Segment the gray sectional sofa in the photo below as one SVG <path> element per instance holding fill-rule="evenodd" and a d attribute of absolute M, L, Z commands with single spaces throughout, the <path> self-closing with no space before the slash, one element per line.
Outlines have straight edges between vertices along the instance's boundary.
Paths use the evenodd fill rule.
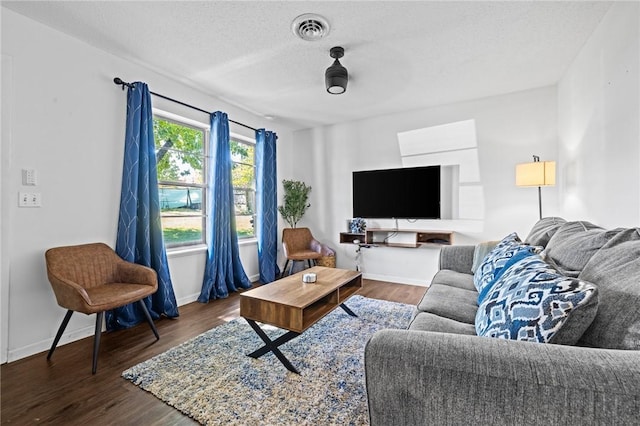
<path fill-rule="evenodd" d="M 441 250 L 439 272 L 434 276 L 407 330 L 382 330 L 373 335 L 365 348 L 365 371 L 371 425 L 404 425 L 479 424 L 542 425 L 640 424 L 640 228 L 606 230 L 587 222 L 568 222 L 560 218 L 544 218 L 534 226 L 523 243 L 543 247 L 544 260 L 564 275 L 594 284 L 597 288 L 589 308 L 592 315 L 574 315 L 574 322 L 586 322 L 572 344 L 537 343 L 476 335 L 478 295 L 472 270 L 491 249 L 491 245 L 465 246 L 446 246 Z"/>

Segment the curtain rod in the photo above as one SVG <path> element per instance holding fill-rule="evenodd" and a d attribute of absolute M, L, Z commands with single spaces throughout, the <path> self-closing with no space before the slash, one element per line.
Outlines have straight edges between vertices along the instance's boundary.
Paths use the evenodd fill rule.
<path fill-rule="evenodd" d="M 201 112 L 209 115 L 212 113 L 205 110 L 183 102 L 152 91 L 150 91 L 151 94 L 164 99 L 181 105 Z M 125 86 L 133 89 L 133 84 L 125 82 L 118 77 L 115 77 L 113 80 L 114 84 L 122 86 L 123 91 Z M 255 131 L 257 130 L 250 126 L 240 122 L 229 119 L 227 120 L 233 123 Z"/>

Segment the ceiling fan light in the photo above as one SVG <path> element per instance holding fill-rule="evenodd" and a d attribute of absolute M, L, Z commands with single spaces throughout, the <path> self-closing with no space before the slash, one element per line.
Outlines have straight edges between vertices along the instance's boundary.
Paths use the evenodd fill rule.
<path fill-rule="evenodd" d="M 347 87 L 348 79 L 348 74 L 346 69 L 336 60 L 334 64 L 326 70 L 325 75 L 325 80 L 327 91 L 332 94 L 340 94 L 345 92 Z"/>
<path fill-rule="evenodd" d="M 341 94 L 345 92 L 346 90 L 346 88 L 342 86 L 338 85 L 328 86 L 327 89 L 328 93 L 333 94 Z"/>
<path fill-rule="evenodd" d="M 325 72 L 325 83 L 327 92 L 331 94 L 341 94 L 346 91 L 348 80 L 348 72 L 346 68 L 341 65 L 338 58 L 343 57 L 344 50 L 340 47 L 335 47 L 331 49 L 330 57 L 335 58 L 334 62 Z"/>

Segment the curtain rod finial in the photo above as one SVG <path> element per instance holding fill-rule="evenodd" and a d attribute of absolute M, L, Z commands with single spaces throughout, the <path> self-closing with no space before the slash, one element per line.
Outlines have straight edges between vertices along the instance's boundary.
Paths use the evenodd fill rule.
<path fill-rule="evenodd" d="M 118 77 L 113 78 L 113 82 L 117 85 L 121 85 L 122 90 L 126 89 L 125 88 L 125 86 L 130 87 L 132 87 L 131 83 L 124 82 L 123 80 Z"/>

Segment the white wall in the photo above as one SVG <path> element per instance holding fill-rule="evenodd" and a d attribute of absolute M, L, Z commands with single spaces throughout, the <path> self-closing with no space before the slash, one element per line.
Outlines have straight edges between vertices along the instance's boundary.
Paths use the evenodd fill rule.
<path fill-rule="evenodd" d="M 311 207 L 300 223 L 310 227 L 316 237 L 330 243 L 338 252 L 337 262 L 339 267 L 354 268 L 355 246 L 339 244 L 339 232 L 346 231 L 346 220 L 352 216 L 351 172 L 360 170 L 403 167 L 397 133 L 466 120 L 475 120 L 476 127 L 480 182 L 483 187 L 484 209 L 481 219 L 441 221 L 422 220 L 412 223 L 403 220 L 399 221 L 399 228 L 425 229 L 450 229 L 456 232 L 454 239 L 458 243 L 469 243 L 502 237 L 515 230 L 524 237 L 538 218 L 537 193 L 535 188 L 516 188 L 515 183 L 515 164 L 531 161 L 533 153 L 546 160 L 556 160 L 557 134 L 557 100 L 555 86 L 455 104 L 295 132 L 293 177 L 303 180 L 312 186 Z M 438 248 L 428 247 L 414 249 L 378 247 L 364 250 L 362 267 L 365 277 L 405 283 L 426 285 L 437 269 Z M 543 207 L 545 215 L 557 215 L 557 188 L 543 188 Z M 395 224 L 390 220 L 374 220 L 369 227 L 390 227 Z"/>
<path fill-rule="evenodd" d="M 104 52 L 26 18 L 2 8 L 2 153 L 0 165 L 2 174 L 1 264 L 2 291 L 0 297 L 2 311 L 1 320 L 2 361 L 13 360 L 48 349 L 65 312 L 57 305 L 45 273 L 44 252 L 48 247 L 98 241 L 114 246 L 117 227 L 125 127 L 126 93 L 111 82 L 116 75 L 127 81 L 145 80 L 152 90 L 210 110 L 223 110 L 234 120 L 276 131 L 279 136 L 279 152 L 284 153 L 280 174 L 286 175 L 292 129 L 251 114 L 171 80 L 152 71 Z M 182 303 L 192 301 L 199 293 L 205 261 L 204 252 L 169 255 L 170 269 L 177 299 Z M 61 343 L 91 335 L 95 317 L 75 314 Z M 241 256 L 248 275 L 257 279 L 257 251 L 254 243 L 241 246 Z M 18 191 L 28 189 L 42 193 L 42 208 L 17 208 Z M 153 106 L 194 119 L 208 121 L 203 114 L 153 98 Z M 22 187 L 21 168 L 35 168 L 40 176 L 37 187 Z M 232 126 L 232 131 L 246 131 Z"/>
<path fill-rule="evenodd" d="M 605 227 L 640 226 L 640 79 L 639 66 L 640 44 L 640 4 L 636 2 L 615 2 L 558 84 L 559 120 L 559 153 L 558 162 L 563 214 L 567 217 L 586 219 Z"/>

